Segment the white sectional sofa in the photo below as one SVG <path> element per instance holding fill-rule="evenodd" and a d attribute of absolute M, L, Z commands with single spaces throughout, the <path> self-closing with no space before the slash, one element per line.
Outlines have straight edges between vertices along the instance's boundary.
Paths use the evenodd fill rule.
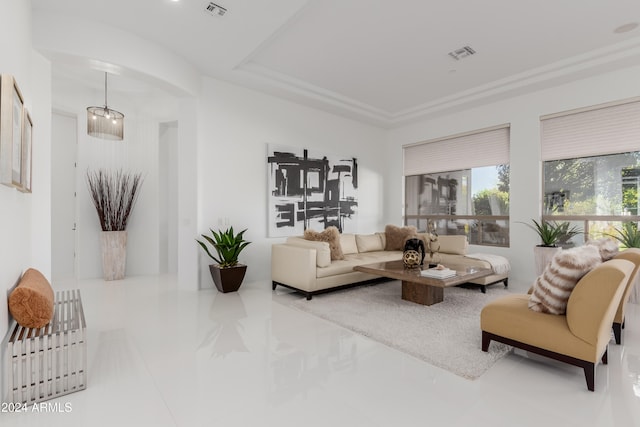
<path fill-rule="evenodd" d="M 329 244 L 325 242 L 312 241 L 299 237 L 290 237 L 283 243 L 272 245 L 271 264 L 273 290 L 279 285 L 296 290 L 306 295 L 307 300 L 311 300 L 313 295 L 379 279 L 379 276 L 354 271 L 353 266 L 402 259 L 402 251 L 385 251 L 386 242 L 385 233 L 380 232 L 368 235 L 360 234 L 340 234 L 340 243 L 344 256 L 342 260 L 331 260 Z M 439 257 L 442 264 L 453 263 L 480 267 L 491 268 L 492 264 L 487 261 L 466 256 L 468 245 L 466 236 L 440 236 L 438 241 L 440 245 Z M 494 274 L 470 282 L 481 286 L 482 291 L 485 292 L 486 286 L 495 283 L 504 282 L 505 288 L 508 284 L 508 275 L 502 270 L 502 274 Z M 418 237 L 425 237 L 419 233 Z"/>

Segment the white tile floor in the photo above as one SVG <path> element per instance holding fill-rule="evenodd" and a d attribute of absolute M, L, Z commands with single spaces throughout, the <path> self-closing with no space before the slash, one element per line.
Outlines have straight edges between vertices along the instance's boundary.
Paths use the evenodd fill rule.
<path fill-rule="evenodd" d="M 538 358 L 526 358 L 523 353 L 509 354 L 476 381 L 469 381 L 312 316 L 273 302 L 270 283 L 245 283 L 237 294 L 221 294 L 214 290 L 178 291 L 173 277 L 135 277 L 116 282 L 85 281 L 75 284 L 54 283 L 55 289 L 81 287 L 88 327 L 88 389 L 49 401 L 51 410 L 41 413 L 0 413 L 1 426 L 281 426 L 481 426 L 640 426 L 640 305 L 630 305 L 624 346 L 610 345 L 608 366 L 598 366 L 595 392 L 587 391 L 581 369 Z"/>

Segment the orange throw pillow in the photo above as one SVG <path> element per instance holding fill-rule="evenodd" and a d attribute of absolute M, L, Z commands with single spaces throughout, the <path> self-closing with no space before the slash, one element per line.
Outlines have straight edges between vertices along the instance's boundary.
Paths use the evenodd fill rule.
<path fill-rule="evenodd" d="M 54 292 L 48 280 L 37 270 L 29 268 L 23 275 L 19 283 L 9 296 L 9 310 L 12 315 L 19 325 L 28 328 L 39 328 L 43 327 L 49 323 L 53 317 L 54 309 Z"/>

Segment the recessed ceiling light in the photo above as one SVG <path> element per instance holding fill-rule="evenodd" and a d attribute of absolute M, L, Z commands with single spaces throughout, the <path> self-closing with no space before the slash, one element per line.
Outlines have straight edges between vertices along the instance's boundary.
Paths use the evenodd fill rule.
<path fill-rule="evenodd" d="M 639 26 L 639 22 L 631 22 L 626 24 L 625 24 L 618 27 L 613 32 L 619 34 L 629 32 L 634 30 Z"/>

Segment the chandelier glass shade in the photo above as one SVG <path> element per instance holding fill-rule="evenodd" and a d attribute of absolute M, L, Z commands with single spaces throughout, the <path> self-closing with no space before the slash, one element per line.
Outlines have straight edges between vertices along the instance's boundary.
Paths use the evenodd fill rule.
<path fill-rule="evenodd" d="M 107 74 L 105 71 L 105 101 L 104 106 L 92 106 L 87 108 L 87 133 L 91 136 L 104 139 L 113 140 L 123 140 L 124 116 L 121 112 L 112 109 L 108 107 L 107 98 Z"/>

